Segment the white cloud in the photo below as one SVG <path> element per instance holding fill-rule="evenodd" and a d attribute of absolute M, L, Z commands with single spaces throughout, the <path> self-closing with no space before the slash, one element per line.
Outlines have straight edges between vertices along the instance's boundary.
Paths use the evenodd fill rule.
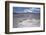
<path fill-rule="evenodd" d="M 24 11 L 25 13 L 30 12 L 32 12 L 32 10 L 30 9 L 25 9 Z"/>

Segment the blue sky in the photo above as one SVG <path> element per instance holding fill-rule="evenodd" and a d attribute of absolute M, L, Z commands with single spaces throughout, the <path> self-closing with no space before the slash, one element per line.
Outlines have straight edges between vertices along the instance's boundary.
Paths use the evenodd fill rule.
<path fill-rule="evenodd" d="M 36 7 L 13 7 L 13 13 L 28 13 L 26 12 L 35 13 L 40 13 L 40 8 Z"/>

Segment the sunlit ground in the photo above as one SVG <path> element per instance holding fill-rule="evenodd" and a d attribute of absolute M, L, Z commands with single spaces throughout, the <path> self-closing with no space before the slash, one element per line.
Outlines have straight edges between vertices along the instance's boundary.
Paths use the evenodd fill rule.
<path fill-rule="evenodd" d="M 40 15 L 38 14 L 14 14 L 13 17 L 13 28 L 19 28 L 30 27 L 40 27 Z"/>

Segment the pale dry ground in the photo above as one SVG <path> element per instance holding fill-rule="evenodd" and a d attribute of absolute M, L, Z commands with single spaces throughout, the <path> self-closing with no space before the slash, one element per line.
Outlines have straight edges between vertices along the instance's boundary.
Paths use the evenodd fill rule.
<path fill-rule="evenodd" d="M 41 15 L 37 14 L 14 14 L 13 19 L 13 26 L 14 28 L 18 28 L 29 27 L 39 27 L 40 25 L 40 17 L 39 16 Z"/>
<path fill-rule="evenodd" d="M 24 21 L 19 23 L 18 26 L 18 27 L 22 28 L 20 27 L 38 27 L 39 25 L 39 20 L 31 19 L 33 20 L 28 19 Z M 37 22 L 36 23 L 36 21 L 37 21 Z"/>

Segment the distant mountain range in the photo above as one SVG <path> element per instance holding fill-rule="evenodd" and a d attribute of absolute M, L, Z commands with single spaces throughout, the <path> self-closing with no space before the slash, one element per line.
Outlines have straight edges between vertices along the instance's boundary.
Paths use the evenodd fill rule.
<path fill-rule="evenodd" d="M 28 12 L 26 13 L 12 13 L 15 14 L 33 14 L 33 12 Z M 38 13 L 37 12 L 37 14 L 38 14 Z"/>

